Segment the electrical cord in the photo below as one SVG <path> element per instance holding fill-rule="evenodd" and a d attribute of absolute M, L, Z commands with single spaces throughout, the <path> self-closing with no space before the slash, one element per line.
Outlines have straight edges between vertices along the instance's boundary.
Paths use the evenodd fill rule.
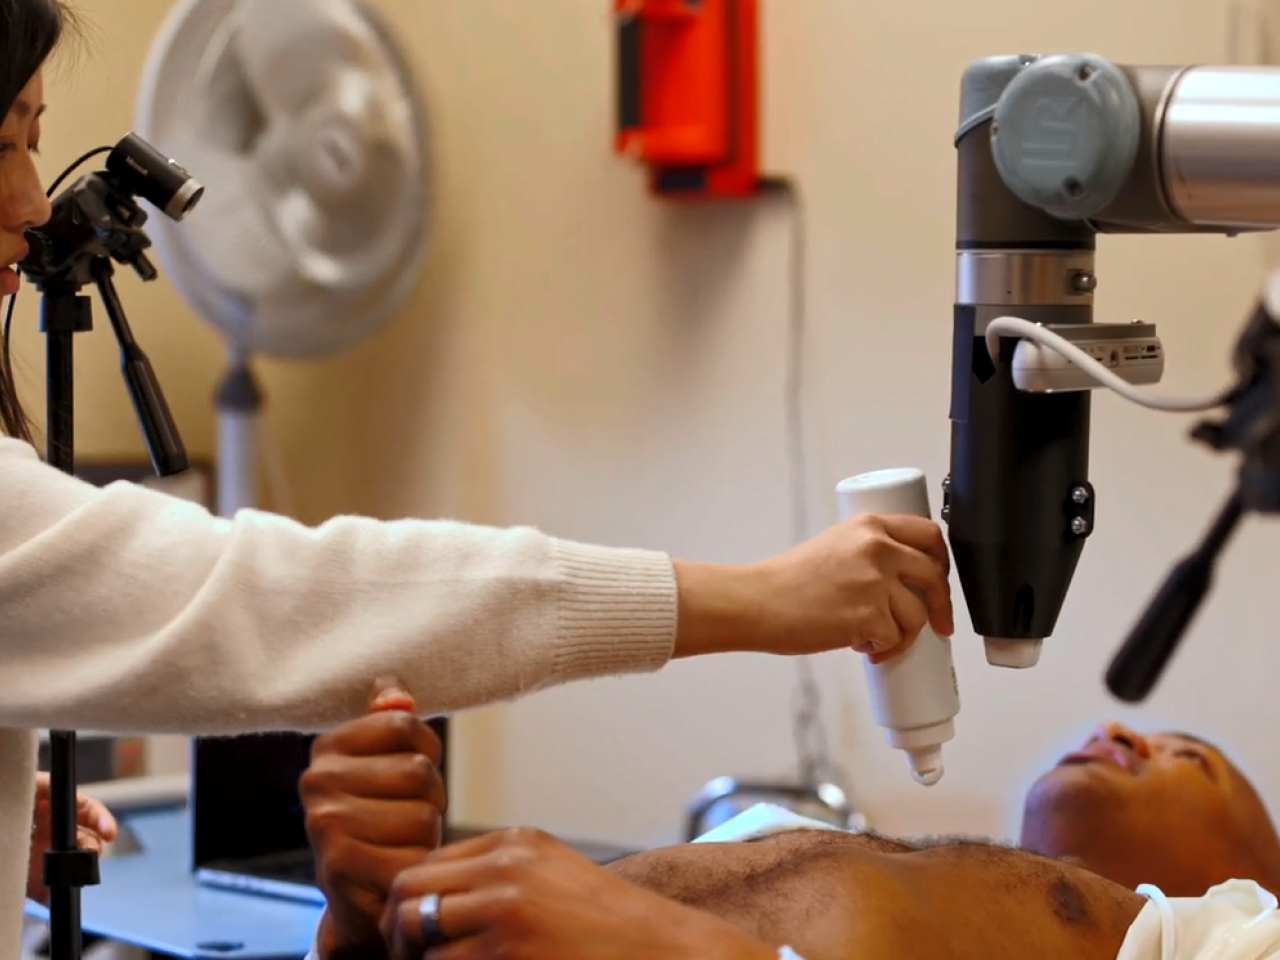
<path fill-rule="evenodd" d="M 804 433 L 805 356 L 807 325 L 807 312 L 805 276 L 807 237 L 804 206 L 801 194 L 790 181 L 770 180 L 762 185 L 766 191 L 784 197 L 789 206 L 792 227 L 788 263 L 788 289 L 786 371 L 784 391 L 786 448 L 788 462 L 791 540 L 797 545 L 811 536 L 807 501 L 808 461 Z M 796 681 L 793 709 L 793 735 L 798 756 L 799 774 L 803 783 L 813 786 L 836 779 L 823 712 L 821 690 L 811 657 L 795 658 Z"/>
<path fill-rule="evenodd" d="M 295 502 L 280 437 L 271 424 L 269 418 L 264 416 L 260 418 L 257 433 L 257 443 L 266 467 L 273 512 L 286 517 L 295 517 Z"/>
<path fill-rule="evenodd" d="M 109 146 L 100 146 L 83 154 L 60 173 L 47 190 L 46 196 L 51 199 L 53 194 L 71 173 L 94 157 L 106 153 L 110 153 L 113 147 Z"/>
<path fill-rule="evenodd" d="M 1002 316 L 991 321 L 986 328 L 985 339 L 988 352 L 994 363 L 1000 363 L 1000 337 L 1013 337 L 1028 340 L 1051 349 L 1102 385 L 1129 401 L 1145 408 L 1162 412 L 1181 413 L 1204 412 L 1222 406 L 1230 397 L 1234 390 L 1226 390 L 1214 395 L 1205 397 L 1159 397 L 1131 384 L 1079 347 L 1042 325 L 1018 317 Z"/>

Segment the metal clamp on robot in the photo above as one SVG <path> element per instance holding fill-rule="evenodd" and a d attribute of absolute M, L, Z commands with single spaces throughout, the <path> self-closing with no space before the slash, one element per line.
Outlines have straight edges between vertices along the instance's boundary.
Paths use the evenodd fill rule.
<path fill-rule="evenodd" d="M 1107 675 L 1108 687 L 1119 698 L 1137 702 L 1149 693 L 1209 587 L 1215 558 L 1246 511 L 1280 513 L 1280 275 L 1240 339 L 1235 353 L 1239 384 L 1207 400 L 1165 402 L 1144 398 L 1140 386 L 1159 382 L 1165 364 L 1155 325 L 1094 323 L 1095 251 L 1098 234 L 1213 233 L 1227 235 L 1280 228 L 1280 68 L 1229 66 L 1131 66 L 1083 54 L 995 57 L 972 63 L 963 76 L 957 145 L 957 276 L 952 369 L 950 474 L 944 482 L 943 512 L 965 601 L 991 664 L 1024 668 L 1036 664 L 1043 640 L 1052 634 L 1085 543 L 1094 528 L 1096 493 L 1088 478 L 1091 389 L 1104 385 L 1147 407 L 1185 412 L 1226 406 L 1224 421 L 1198 425 L 1192 436 L 1214 447 L 1243 453 L 1240 484 L 1201 545 L 1177 567 L 1124 644 Z"/>

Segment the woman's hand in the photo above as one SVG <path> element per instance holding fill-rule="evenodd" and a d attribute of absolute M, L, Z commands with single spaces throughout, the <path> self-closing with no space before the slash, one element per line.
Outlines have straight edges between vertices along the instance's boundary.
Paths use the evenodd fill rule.
<path fill-rule="evenodd" d="M 27 897 L 41 903 L 47 902 L 48 891 L 43 882 L 43 855 L 51 847 L 51 790 L 49 773 L 37 773 L 35 802 L 27 886 Z M 80 848 L 101 852 L 105 844 L 115 839 L 118 832 L 117 822 L 105 805 L 93 798 L 77 793 L 77 841 Z"/>
<path fill-rule="evenodd" d="M 941 530 L 935 522 L 914 516 L 863 516 L 845 521 L 771 560 L 740 567 L 675 561 L 679 597 L 676 657 L 734 651 L 803 655 L 849 647 L 878 659 L 904 652 L 927 624 L 941 636 L 950 637 L 954 631 L 954 616 L 950 597 L 948 552 Z"/>
<path fill-rule="evenodd" d="M 311 762 L 298 784 L 317 867 L 317 879 L 327 901 L 317 940 L 322 960 L 380 957 L 383 947 L 378 925 L 392 881 L 404 868 L 417 863 L 441 842 L 441 816 L 447 799 L 438 767 L 443 749 L 439 739 L 427 724 L 414 715 L 414 700 L 396 681 L 386 680 L 377 682 L 369 697 L 369 714 L 318 738 L 313 745 Z"/>
<path fill-rule="evenodd" d="M 776 960 L 777 950 L 713 916 L 643 890 L 611 874 L 541 831 L 520 829 L 497 832 L 439 849 L 417 866 L 404 870 L 392 885 L 381 927 L 392 960 L 467 960 L 670 960 Z M 423 938 L 422 901 L 431 895 L 439 897 L 434 923 L 446 943 L 433 947 Z"/>

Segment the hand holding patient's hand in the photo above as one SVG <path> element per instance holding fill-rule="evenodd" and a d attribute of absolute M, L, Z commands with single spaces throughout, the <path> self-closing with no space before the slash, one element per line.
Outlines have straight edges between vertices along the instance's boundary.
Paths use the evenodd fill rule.
<path fill-rule="evenodd" d="M 49 773 L 37 773 L 36 792 L 27 884 L 27 897 L 42 903 L 47 899 L 48 891 L 43 882 L 43 865 L 44 853 L 51 848 L 51 786 Z M 77 805 L 76 814 L 78 847 L 101 853 L 105 844 L 115 839 L 119 829 L 113 814 L 98 800 L 77 792 Z"/>
<path fill-rule="evenodd" d="M 561 842 L 541 832 L 525 829 L 500 831 L 442 848 L 397 877 L 381 923 L 391 960 L 422 960 L 427 946 L 423 939 L 420 905 L 425 895 L 439 895 L 437 925 L 449 942 L 425 954 L 435 960 L 653 960 L 776 960 L 777 951 L 708 913 L 688 908 L 612 875 Z"/>
<path fill-rule="evenodd" d="M 299 783 L 309 838 L 316 857 L 318 882 L 328 901 L 320 933 L 321 954 L 328 960 L 347 955 L 377 958 L 383 950 L 378 924 L 391 883 L 403 869 L 417 863 L 441 842 L 441 814 L 447 800 L 438 767 L 443 747 L 434 732 L 413 713 L 413 698 L 393 681 L 381 681 L 370 695 L 370 714 L 317 738 L 312 749 L 312 761 Z"/>

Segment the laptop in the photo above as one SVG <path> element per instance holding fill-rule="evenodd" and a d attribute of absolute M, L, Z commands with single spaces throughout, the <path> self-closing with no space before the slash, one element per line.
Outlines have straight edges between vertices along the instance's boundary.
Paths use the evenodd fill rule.
<path fill-rule="evenodd" d="M 236 890 L 322 905 L 325 900 L 317 885 L 314 860 L 305 829 L 305 819 L 298 791 L 298 779 L 309 763 L 313 735 L 275 733 L 225 738 L 197 738 L 193 741 L 191 782 L 192 860 L 197 882 L 213 887 Z"/>
<path fill-rule="evenodd" d="M 315 863 L 305 829 L 305 819 L 297 787 L 299 778 L 308 765 L 314 736 L 286 732 L 225 738 L 197 738 L 193 741 L 190 808 L 193 827 L 193 869 L 198 882 L 208 886 L 323 905 L 324 898 L 316 882 Z M 631 854 L 636 850 L 605 843 L 566 841 L 574 849 L 601 865 Z M 454 825 L 445 817 L 443 839 L 446 844 L 486 833 L 498 828 Z M 428 721 L 444 746 L 440 770 L 448 791 L 448 718 L 435 718 Z"/>

